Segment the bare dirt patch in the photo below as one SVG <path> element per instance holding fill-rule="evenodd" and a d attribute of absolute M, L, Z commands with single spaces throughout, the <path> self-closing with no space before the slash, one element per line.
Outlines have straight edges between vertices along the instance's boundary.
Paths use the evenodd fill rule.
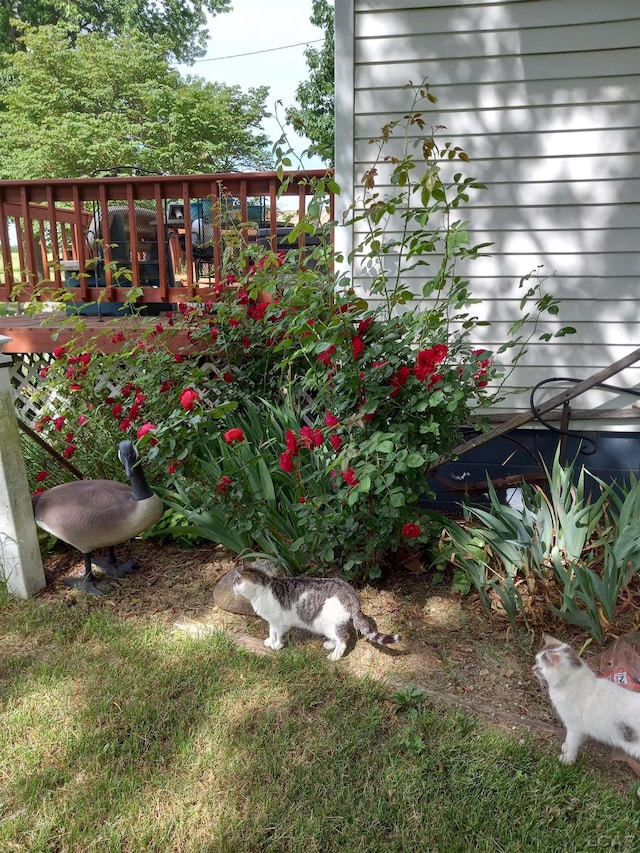
<path fill-rule="evenodd" d="M 419 686 L 433 702 L 464 708 L 486 720 L 516 733 L 530 731 L 542 739 L 561 742 L 562 732 L 553 711 L 532 672 L 534 654 L 541 640 L 524 629 L 512 632 L 507 621 L 496 616 L 489 621 L 474 596 L 463 598 L 451 592 L 445 583 L 433 587 L 427 574 L 416 574 L 400 567 L 378 585 L 362 585 L 358 590 L 363 609 L 381 631 L 402 633 L 401 645 L 381 648 L 359 639 L 339 665 L 360 676 L 369 676 L 383 681 L 396 691 L 412 684 Z M 40 597 L 66 600 L 70 604 L 90 599 L 89 606 L 107 607 L 125 619 L 157 623 L 171 631 L 188 631 L 196 634 L 223 629 L 240 645 L 260 653 L 272 654 L 261 645 L 266 633 L 263 620 L 233 615 L 213 604 L 213 591 L 218 581 L 237 562 L 232 554 L 214 544 L 185 548 L 138 539 L 118 549 L 119 557 L 138 560 L 140 568 L 125 580 L 111 582 L 111 588 L 103 598 L 89 597 L 63 585 L 64 577 L 83 574 L 83 562 L 76 550 L 60 547 L 44 561 L 47 586 Z M 612 763 L 608 752 L 590 744 L 588 762 L 618 788 L 625 788 L 635 778 L 629 768 L 619 762 Z M 291 642 L 305 642 L 326 656 L 319 637 L 294 636 Z M 572 642 L 572 632 L 566 626 L 558 628 L 559 635 Z M 573 632 L 573 644 L 578 648 L 584 639 Z"/>

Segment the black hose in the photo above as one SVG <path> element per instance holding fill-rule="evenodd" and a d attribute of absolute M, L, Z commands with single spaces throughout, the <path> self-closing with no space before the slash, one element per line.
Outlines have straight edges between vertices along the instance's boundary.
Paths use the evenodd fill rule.
<path fill-rule="evenodd" d="M 580 442 L 578 452 L 588 456 L 595 454 L 597 450 L 597 442 L 592 438 L 581 435 L 575 431 L 557 427 L 551 424 L 541 416 L 535 404 L 535 393 L 543 386 L 555 382 L 568 382 L 577 384 L 585 380 L 568 377 L 552 377 L 540 381 L 531 389 L 529 401 L 530 409 L 535 419 L 542 425 L 551 431 L 563 436 L 578 438 Z M 640 397 L 640 391 L 606 383 L 598 383 L 592 387 L 599 387 L 613 392 L 629 394 L 633 396 Z M 590 445 L 590 450 L 585 447 L 586 444 Z"/>

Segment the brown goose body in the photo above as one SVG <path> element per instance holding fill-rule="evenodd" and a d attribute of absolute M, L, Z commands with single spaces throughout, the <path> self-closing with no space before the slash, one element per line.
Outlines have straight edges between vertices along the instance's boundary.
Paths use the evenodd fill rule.
<path fill-rule="evenodd" d="M 158 520 L 162 514 L 163 508 L 161 499 L 155 494 L 141 500 L 134 500 L 131 486 L 116 481 L 102 480 L 85 480 L 61 484 L 33 497 L 35 521 L 43 529 L 84 553 L 97 549 L 121 544 L 143 532 Z"/>
<path fill-rule="evenodd" d="M 158 521 L 163 512 L 163 501 L 150 490 L 138 461 L 138 453 L 131 441 L 124 441 L 119 444 L 118 455 L 130 480 L 130 485 L 116 481 L 99 479 L 78 481 L 61 484 L 34 496 L 32 500 L 35 522 L 44 530 L 78 549 L 85 557 L 85 575 L 81 578 L 69 578 L 64 583 L 94 594 L 102 594 L 93 583 L 92 563 L 110 576 L 120 578 L 131 572 L 136 566 L 116 559 L 114 547 L 138 535 Z M 108 560 L 99 561 L 92 558 L 92 551 L 102 548 L 109 548 Z"/>

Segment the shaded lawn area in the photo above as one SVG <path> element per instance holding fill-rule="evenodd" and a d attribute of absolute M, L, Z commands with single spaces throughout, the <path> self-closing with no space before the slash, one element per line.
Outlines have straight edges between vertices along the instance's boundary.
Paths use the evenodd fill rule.
<path fill-rule="evenodd" d="M 129 853 L 136 851 L 287 852 L 354 851 L 540 851 L 635 850 L 640 832 L 640 815 L 628 795 L 618 794 L 579 767 L 563 768 L 548 747 L 541 748 L 532 737 L 511 736 L 485 726 L 461 712 L 448 712 L 420 702 L 395 702 L 379 683 L 354 677 L 309 646 L 290 647 L 277 655 L 260 657 L 234 647 L 222 634 L 196 639 L 184 634 L 172 635 L 160 627 L 126 622 L 103 607 L 54 601 L 6 602 L 0 608 L 0 850 Z"/>

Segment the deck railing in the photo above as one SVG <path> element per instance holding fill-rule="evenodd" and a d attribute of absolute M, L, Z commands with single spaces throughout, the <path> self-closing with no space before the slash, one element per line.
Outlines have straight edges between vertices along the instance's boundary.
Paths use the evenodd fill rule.
<path fill-rule="evenodd" d="M 26 301 L 33 293 L 42 300 L 50 298 L 51 291 L 67 287 L 69 300 L 85 303 L 98 302 L 105 307 L 123 298 L 120 286 L 141 288 L 140 303 L 171 304 L 205 294 L 224 276 L 225 241 L 232 230 L 247 244 L 256 240 L 276 250 L 281 233 L 278 208 L 282 206 L 279 195 L 297 199 L 293 209 L 294 221 L 306 214 L 315 179 L 325 176 L 323 171 L 277 172 L 168 176 L 144 175 L 92 178 L 12 181 L 0 181 L 0 303 L 12 300 Z M 333 198 L 328 194 L 329 215 L 333 220 Z"/>

